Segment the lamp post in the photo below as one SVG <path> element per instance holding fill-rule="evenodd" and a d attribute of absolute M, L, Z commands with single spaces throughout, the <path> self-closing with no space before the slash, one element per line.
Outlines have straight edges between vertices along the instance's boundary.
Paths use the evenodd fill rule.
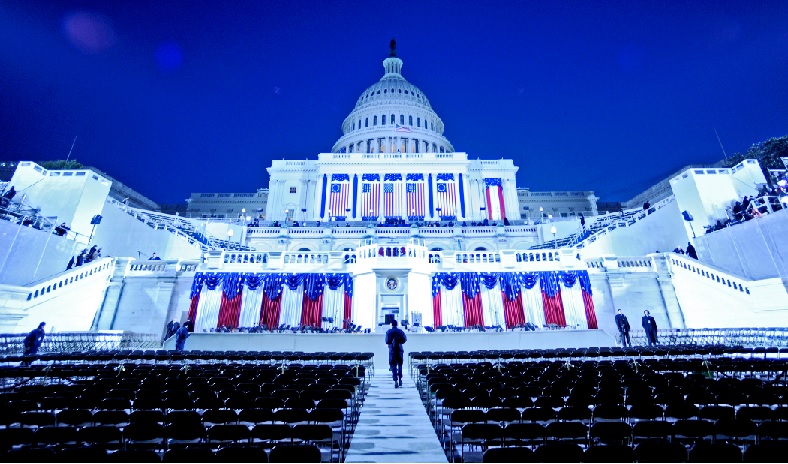
<path fill-rule="evenodd" d="M 485 215 L 484 213 L 486 209 L 486 207 L 482 206 L 479 208 L 480 212 L 480 219 L 483 221 L 485 219 Z"/>
<path fill-rule="evenodd" d="M 346 208 L 346 212 L 345 221 L 347 222 L 349 219 L 349 217 L 351 210 L 350 208 Z"/>
<path fill-rule="evenodd" d="M 234 234 L 234 230 L 232 229 L 228 229 L 227 233 L 228 239 L 228 244 L 231 244 L 232 242 L 232 238 Z"/>
<path fill-rule="evenodd" d="M 554 224 L 551 228 L 551 232 L 553 236 L 554 248 L 555 249 L 557 249 L 557 245 L 556 238 L 555 240 L 557 230 Z"/>
<path fill-rule="evenodd" d="M 367 218 L 367 220 L 374 220 L 373 218 L 373 214 L 374 210 L 373 209 L 369 209 L 369 214 Z"/>
<path fill-rule="evenodd" d="M 539 208 L 540 214 L 540 218 L 541 222 L 544 222 L 544 216 L 543 207 L 540 206 Z"/>
<path fill-rule="evenodd" d="M 301 210 L 303 214 L 302 221 L 305 222 L 306 222 L 306 213 L 307 209 L 306 208 L 302 208 Z"/>
<path fill-rule="evenodd" d="M 285 224 L 288 220 L 289 212 L 289 209 L 286 209 L 285 212 L 285 220 L 284 218 Z"/>
<path fill-rule="evenodd" d="M 437 209 L 436 207 L 436 210 L 438 214 L 439 221 L 442 220 L 441 214 L 442 208 L 438 207 Z"/>

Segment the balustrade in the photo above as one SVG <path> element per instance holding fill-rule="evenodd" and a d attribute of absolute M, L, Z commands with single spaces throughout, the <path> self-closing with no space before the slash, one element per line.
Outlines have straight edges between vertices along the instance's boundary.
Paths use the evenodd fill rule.
<path fill-rule="evenodd" d="M 266 253 L 252 252 L 223 252 L 223 262 L 226 264 L 243 264 L 268 263 L 268 256 Z"/>
<path fill-rule="evenodd" d="M 455 258 L 456 263 L 461 264 L 491 263 L 500 263 L 501 261 L 500 254 L 496 253 L 461 253 L 456 253 Z"/>
<path fill-rule="evenodd" d="M 560 261 L 560 254 L 556 249 L 551 251 L 533 251 L 518 253 L 515 254 L 516 260 L 518 262 L 555 262 Z"/>
<path fill-rule="evenodd" d="M 750 289 L 734 278 L 722 272 L 710 269 L 698 263 L 685 258 L 681 258 L 676 255 L 671 255 L 669 261 L 673 267 L 694 273 L 711 281 L 733 289 L 749 295 Z"/>
<path fill-rule="evenodd" d="M 326 253 L 311 253 L 306 252 L 302 253 L 285 253 L 283 257 L 283 262 L 286 264 L 327 264 L 329 261 L 329 255 Z"/>
<path fill-rule="evenodd" d="M 97 263 L 76 268 L 57 277 L 46 281 L 37 283 L 29 286 L 35 289 L 28 293 L 27 300 L 32 300 L 41 297 L 59 289 L 94 275 L 102 273 L 114 266 L 114 260 L 111 258 L 105 258 Z"/>

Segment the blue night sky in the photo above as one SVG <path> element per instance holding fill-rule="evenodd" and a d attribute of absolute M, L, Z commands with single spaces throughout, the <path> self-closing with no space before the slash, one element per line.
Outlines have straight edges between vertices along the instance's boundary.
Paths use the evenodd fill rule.
<path fill-rule="evenodd" d="M 445 124 L 445 134 L 457 150 L 482 159 L 512 158 L 519 167 L 518 185 L 536 190 L 593 189 L 602 200 L 625 200 L 686 164 L 712 162 L 724 157 L 715 134 L 716 129 L 728 154 L 745 151 L 751 144 L 788 133 L 788 3 L 784 1 L 551 1 L 547 2 L 393 1 L 81 1 L 3 0 L 0 9 L 0 160 L 64 159 L 75 136 L 79 136 L 71 158 L 99 168 L 158 202 L 182 202 L 192 192 L 250 192 L 269 185 L 266 169 L 272 159 L 315 159 L 341 136 L 340 126 L 363 90 L 383 76 L 382 60 L 387 57 L 390 38 L 396 38 L 405 78 L 422 89 Z"/>

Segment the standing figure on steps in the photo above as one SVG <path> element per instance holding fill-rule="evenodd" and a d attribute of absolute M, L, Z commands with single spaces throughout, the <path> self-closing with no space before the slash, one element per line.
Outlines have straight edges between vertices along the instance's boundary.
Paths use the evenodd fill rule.
<path fill-rule="evenodd" d="M 392 328 L 387 331 L 386 336 L 386 344 L 389 345 L 389 363 L 396 389 L 402 386 L 402 367 L 404 356 L 404 350 L 402 345 L 407 341 L 407 337 L 403 331 L 397 327 L 397 320 L 392 320 L 391 324 Z"/>
<path fill-rule="evenodd" d="M 655 321 L 654 317 L 650 316 L 650 312 L 646 309 L 642 318 L 642 326 L 644 329 L 647 341 L 648 346 L 657 345 L 657 325 Z"/>
<path fill-rule="evenodd" d="M 626 316 L 623 313 L 621 309 L 618 309 L 615 317 L 615 321 L 620 334 L 623 347 L 631 346 L 631 343 L 629 334 L 630 330 L 630 326 Z"/>

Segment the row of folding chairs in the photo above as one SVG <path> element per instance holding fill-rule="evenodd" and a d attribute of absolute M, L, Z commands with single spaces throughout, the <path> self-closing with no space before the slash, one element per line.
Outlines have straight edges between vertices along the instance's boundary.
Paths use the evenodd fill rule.
<path fill-rule="evenodd" d="M 319 447 L 332 462 L 341 462 L 348 444 L 341 425 L 333 426 L 326 424 L 259 424 L 252 427 L 239 424 L 218 424 L 206 428 L 195 424 L 170 424 L 165 426 L 155 423 L 133 423 L 123 427 L 111 426 L 63 427 L 45 426 L 37 428 L 10 428 L 0 429 L 0 450 L 8 451 L 23 448 L 50 448 L 55 450 L 87 447 L 108 450 L 120 450 L 148 449 L 160 452 L 187 447 L 198 447 L 214 449 L 224 446 L 234 446 L 267 449 L 282 444 L 312 444 Z"/>
<path fill-rule="evenodd" d="M 744 452 L 736 445 L 724 443 L 698 443 L 689 448 L 678 443 L 660 442 L 645 442 L 633 447 L 622 445 L 594 445 L 585 449 L 574 443 L 548 443 L 535 448 L 519 447 L 491 448 L 484 450 L 481 461 L 485 463 L 536 462 L 577 462 L 600 463 L 619 462 L 623 463 L 706 462 L 747 463 L 784 462 L 784 457 L 788 451 L 788 443 L 767 443 L 748 446 Z"/>
<path fill-rule="evenodd" d="M 311 352 L 289 351 L 276 352 L 266 351 L 247 351 L 193 350 L 187 351 L 165 350 L 91 350 L 87 351 L 51 352 L 43 352 L 34 356 L 26 357 L 15 355 L 0 356 L 0 363 L 16 363 L 26 360 L 36 360 L 47 363 L 82 363 L 141 362 L 163 363 L 189 361 L 204 361 L 214 363 L 220 361 L 264 364 L 298 362 L 345 364 L 366 364 L 371 363 L 375 353 L 367 352 Z"/>
<path fill-rule="evenodd" d="M 714 344 L 698 345 L 690 344 L 669 346 L 654 346 L 569 348 L 546 349 L 502 350 L 447 351 L 434 352 L 430 351 L 416 351 L 408 353 L 410 369 L 417 364 L 476 362 L 480 361 L 501 362 L 511 360 L 535 361 L 552 360 L 593 360 L 601 358 L 682 358 L 734 357 L 765 358 L 770 357 L 781 358 L 783 353 L 788 353 L 788 347 L 780 347 L 772 345 L 762 346 L 753 346 Z"/>
<path fill-rule="evenodd" d="M 771 438 L 780 437 L 788 422 L 781 422 L 788 414 L 788 390 L 783 380 L 788 364 L 785 360 L 719 357 L 712 359 L 677 360 L 661 359 L 645 359 L 638 361 L 518 361 L 494 363 L 486 361 L 437 365 L 419 365 L 417 385 L 437 434 L 451 457 L 463 436 L 459 432 L 464 424 L 473 425 L 472 429 L 522 427 L 548 426 L 553 431 L 575 427 L 579 440 L 589 444 L 592 436 L 591 429 L 603 430 L 618 427 L 623 437 L 631 437 L 635 426 L 641 421 L 661 422 L 663 427 L 692 425 L 706 437 L 729 432 L 739 426 L 754 441 L 762 435 Z"/>
<path fill-rule="evenodd" d="M 172 449 L 162 452 L 151 450 L 110 450 L 98 447 L 78 447 L 57 449 L 51 448 L 19 448 L 0 453 L 0 459 L 4 462 L 44 462 L 71 463 L 76 462 L 97 463 L 112 462 L 125 463 L 129 462 L 144 463 L 220 463 L 227 462 L 250 463 L 281 463 L 296 462 L 311 463 L 328 462 L 321 454 L 321 450 L 314 444 L 281 444 L 273 447 L 270 451 L 254 447 L 224 446 L 216 450 L 202 446 L 178 449 Z"/>

